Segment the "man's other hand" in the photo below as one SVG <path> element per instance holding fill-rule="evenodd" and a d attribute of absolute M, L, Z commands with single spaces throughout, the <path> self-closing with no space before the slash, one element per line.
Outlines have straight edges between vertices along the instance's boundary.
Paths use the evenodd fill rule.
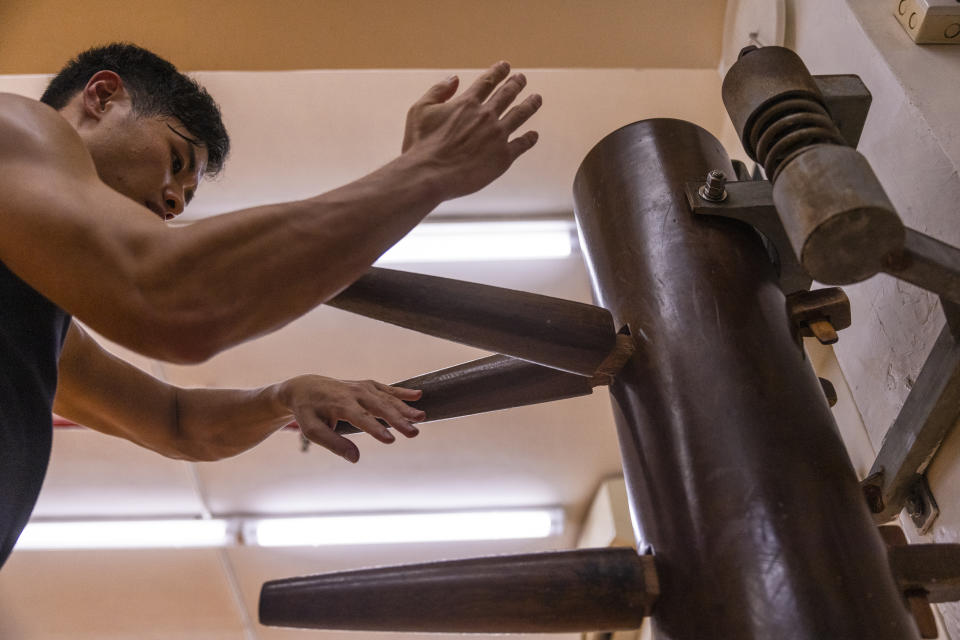
<path fill-rule="evenodd" d="M 283 382 L 280 394 L 283 402 L 295 416 L 304 437 L 351 462 L 357 462 L 360 452 L 352 442 L 334 431 L 338 420 L 346 421 L 384 443 L 391 443 L 396 439 L 379 418 L 407 437 L 415 437 L 420 432 L 412 423 L 425 419 L 425 413 L 406 404 L 421 398 L 421 391 L 388 386 L 374 381 L 343 381 L 316 375 L 303 375 Z"/>
<path fill-rule="evenodd" d="M 459 82 L 455 75 L 430 88 L 409 110 L 402 149 L 404 153 L 423 154 L 435 171 L 436 186 L 445 199 L 466 195 L 482 188 L 504 173 L 516 159 L 536 143 L 538 132 L 530 131 L 510 139 L 511 135 L 540 108 L 543 99 L 537 94 L 532 94 L 511 108 L 513 103 L 526 84 L 525 76 L 518 73 L 508 77 L 511 68 L 507 62 L 500 62 L 488 69 L 461 95 L 454 98 Z"/>

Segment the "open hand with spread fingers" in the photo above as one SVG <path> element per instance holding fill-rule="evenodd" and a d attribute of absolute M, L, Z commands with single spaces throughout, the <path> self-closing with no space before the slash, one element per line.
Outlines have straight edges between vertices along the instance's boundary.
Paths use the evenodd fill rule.
<path fill-rule="evenodd" d="M 466 195 L 482 188 L 504 173 L 516 159 L 536 143 L 538 135 L 535 130 L 510 138 L 541 107 L 542 99 L 538 94 L 531 94 L 517 104 L 512 105 L 526 85 L 526 78 L 521 73 L 511 74 L 508 62 L 500 62 L 489 68 L 462 94 L 454 98 L 460 80 L 452 76 L 430 88 L 425 95 L 412 106 L 408 112 L 402 149 L 405 154 L 423 154 L 427 166 L 431 167 L 435 184 L 444 200 Z"/>
<path fill-rule="evenodd" d="M 360 452 L 354 443 L 334 431 L 338 420 L 346 421 L 384 443 L 392 443 L 396 439 L 383 422 L 410 439 L 420 433 L 413 423 L 425 420 L 424 412 L 409 406 L 407 402 L 418 400 L 422 391 L 389 386 L 375 381 L 343 381 L 316 375 L 303 375 L 283 382 L 280 393 L 281 402 L 292 412 L 305 438 L 352 462 L 358 462 Z"/>

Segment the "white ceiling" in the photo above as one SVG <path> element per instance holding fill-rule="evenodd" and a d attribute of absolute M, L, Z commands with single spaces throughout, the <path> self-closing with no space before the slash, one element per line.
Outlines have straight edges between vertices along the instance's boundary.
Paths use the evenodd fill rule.
<path fill-rule="evenodd" d="M 591 496 L 603 479 L 620 472 L 619 454 L 607 396 L 601 387 L 590 397 L 425 425 L 419 438 L 386 446 L 360 435 L 361 463 L 351 466 L 315 447 L 303 454 L 296 433 L 281 432 L 253 450 L 230 460 L 196 465 L 165 459 L 121 441 L 84 430 L 57 430 L 50 470 L 34 516 L 48 518 L 198 515 L 209 509 L 214 515 L 436 509 L 550 505 L 564 507 L 568 524 L 563 534 L 539 541 L 373 547 L 164 551 L 16 552 L 0 574 L 0 637 L 24 639 L 91 638 L 275 639 L 304 636 L 303 632 L 264 628 L 254 622 L 259 586 L 267 579 L 375 565 L 572 547 Z M 219 100 L 234 139 L 234 154 L 223 179 L 202 187 L 185 220 L 270 201 L 304 197 L 347 182 L 389 160 L 399 149 L 404 112 L 424 89 L 450 71 L 386 71 L 206 72 L 197 75 Z M 498 182 L 478 194 L 442 205 L 439 214 L 502 215 L 572 214 L 571 183 L 579 162 L 603 135 L 635 120 L 663 115 L 694 121 L 719 136 L 725 117 L 720 101 L 720 78 L 714 69 L 566 70 L 528 70 L 529 87 L 544 96 L 544 107 L 530 124 L 541 133 L 541 142 Z M 252 386 L 311 371 L 345 379 L 370 378 L 391 382 L 486 355 L 478 351 L 323 307 L 275 333 L 228 351 L 197 367 L 172 366 L 125 354 L 139 367 L 179 385 Z M 579 252 L 568 258 L 530 262 L 390 265 L 397 267 L 590 302 L 589 284 Z M 43 76 L 0 76 L 0 90 L 37 96 L 43 87 Z M 343 634 L 316 632 L 306 637 L 335 637 Z M 461 70 L 466 83 L 477 72 Z"/>

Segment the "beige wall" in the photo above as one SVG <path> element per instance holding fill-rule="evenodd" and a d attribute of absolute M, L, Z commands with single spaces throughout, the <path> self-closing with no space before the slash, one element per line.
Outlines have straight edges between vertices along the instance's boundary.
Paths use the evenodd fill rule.
<path fill-rule="evenodd" d="M 673 0 L 666 2 L 627 0 L 278 0 L 164 0 L 3 0 L 0 4 L 0 73 L 54 73 L 70 56 L 92 45 L 117 40 L 133 41 L 154 50 L 187 70 L 245 70 L 406 68 L 483 68 L 504 57 L 518 66 L 549 68 L 591 67 L 606 68 L 713 68 L 720 52 L 722 19 L 726 0 Z"/>

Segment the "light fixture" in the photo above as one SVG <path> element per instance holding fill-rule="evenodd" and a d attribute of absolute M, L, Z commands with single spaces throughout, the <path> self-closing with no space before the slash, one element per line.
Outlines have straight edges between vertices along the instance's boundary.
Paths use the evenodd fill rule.
<path fill-rule="evenodd" d="M 556 259 L 571 255 L 573 222 L 568 220 L 551 219 L 546 220 L 491 221 L 481 222 L 423 222 L 379 258 L 377 264 L 405 263 Z"/>
<path fill-rule="evenodd" d="M 21 535 L 15 550 L 192 548 L 230 546 L 240 544 L 255 546 L 305 546 L 421 542 L 494 540 L 540 538 L 563 533 L 563 509 L 515 509 L 509 510 L 390 514 L 370 514 L 304 517 L 122 520 L 50 521 L 30 522 Z"/>
<path fill-rule="evenodd" d="M 16 545 L 16 550 L 35 549 L 102 549 L 216 547 L 229 545 L 233 540 L 228 534 L 228 521 L 221 519 L 166 519 L 162 520 L 114 520 L 92 521 L 30 522 L 22 533 Z"/>
<path fill-rule="evenodd" d="M 421 542 L 518 539 L 548 537 L 562 529 L 562 519 L 560 510 L 519 510 L 361 515 L 265 519 L 250 523 L 244 528 L 244 537 L 249 543 L 264 546 L 301 546 L 379 544 Z"/>

